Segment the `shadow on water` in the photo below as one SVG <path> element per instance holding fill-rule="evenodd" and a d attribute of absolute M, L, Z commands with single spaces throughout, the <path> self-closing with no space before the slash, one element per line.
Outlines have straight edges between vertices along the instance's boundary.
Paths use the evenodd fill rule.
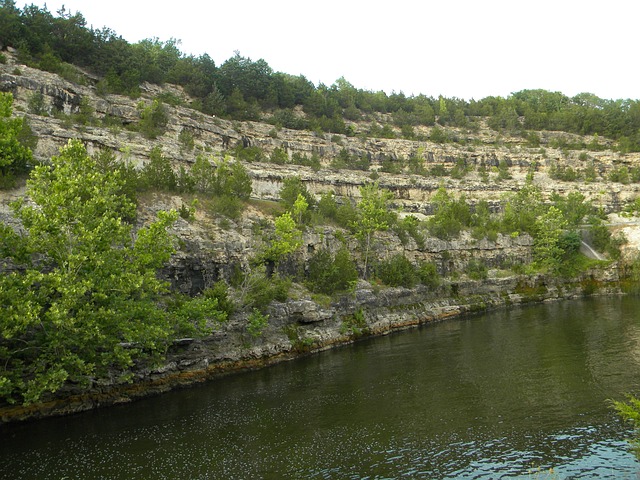
<path fill-rule="evenodd" d="M 469 317 L 373 339 L 261 370 L 215 380 L 207 384 L 108 409 L 0 429 L 0 478 L 33 479 L 158 478 L 456 478 L 637 478 L 640 466 L 623 441 L 631 433 L 608 406 L 607 400 L 640 391 L 640 298 L 607 298 L 548 304 Z"/>

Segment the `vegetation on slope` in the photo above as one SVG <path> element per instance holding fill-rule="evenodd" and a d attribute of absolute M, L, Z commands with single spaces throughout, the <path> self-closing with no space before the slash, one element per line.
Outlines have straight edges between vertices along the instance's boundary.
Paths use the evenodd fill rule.
<path fill-rule="evenodd" d="M 109 376 L 130 379 L 133 369 L 160 359 L 173 340 L 183 335 L 203 335 L 235 308 L 245 312 L 247 334 L 258 338 L 266 326 L 271 302 L 288 300 L 293 283 L 317 295 L 332 296 L 352 292 L 360 278 L 377 286 L 437 288 L 443 275 L 486 279 L 489 268 L 572 276 L 588 263 L 579 254 L 579 226 L 591 224 L 591 236 L 615 259 L 619 243 L 602 224 L 602 213 L 577 192 L 543 201 L 540 189 L 532 184 L 534 168 L 525 187 L 504 199 L 504 211 L 493 213 L 486 202 L 471 203 L 442 185 L 433 200 L 434 213 L 426 222 L 410 215 L 402 218 L 393 206 L 393 195 L 374 181 L 362 186 L 358 202 L 326 191 L 317 199 L 297 176 L 285 179 L 280 195 L 283 201 L 270 220 L 255 224 L 255 254 L 243 268 L 195 298 L 181 297 L 155 276 L 177 246 L 169 230 L 179 216 L 193 222 L 196 208 L 207 208 L 223 225 L 238 221 L 251 196 L 251 178 L 240 161 L 199 155 L 193 165 L 176 171 L 158 144 L 140 171 L 106 151 L 90 157 L 79 142 L 71 141 L 50 163 L 33 168 L 27 187 L 28 201 L 16 203 L 12 208 L 24 231 L 2 224 L 0 256 L 8 267 L 0 282 L 0 397 L 11 402 L 33 402 L 71 382 L 87 385 Z M 605 101 L 586 94 L 572 98 L 543 90 L 520 92 L 509 97 L 469 101 L 358 90 L 341 78 L 332 87 L 315 86 L 303 78 L 275 72 L 262 60 L 255 62 L 237 55 L 217 67 L 206 54 L 197 58 L 182 55 L 174 41 L 146 40 L 132 46 L 109 30 L 88 30 L 81 15 L 62 12 L 56 17 L 32 5 L 19 10 L 11 0 L 0 0 L 0 43 L 16 47 L 23 62 L 83 82 L 72 63 L 99 75 L 97 90 L 139 96 L 142 81 L 179 83 L 193 97 L 191 106 L 207 113 L 240 120 L 265 118 L 276 125 L 352 134 L 350 122 L 381 112 L 395 125 L 373 123 L 368 135 L 416 137 L 414 125 L 445 125 L 476 129 L 479 117 L 486 117 L 491 128 L 519 132 L 535 145 L 536 135 L 526 129 L 556 129 L 580 133 L 596 133 L 616 139 L 619 151 L 638 150 L 640 119 L 638 101 Z M 504 259 L 494 266 L 472 258 L 461 272 L 444 271 L 436 262 L 411 260 L 405 251 L 376 259 L 372 254 L 386 234 L 422 252 L 427 238 L 456 239 L 465 231 L 477 240 L 528 234 L 534 238 L 533 264 L 521 259 Z M 11 118 L 11 96 L 0 96 L 0 173 L 7 179 L 30 168 L 31 153 L 20 137 L 25 121 Z M 156 222 L 137 230 L 133 226 L 139 193 L 151 190 L 188 197 L 179 212 L 163 212 Z M 381 172 L 461 178 L 469 172 L 464 160 L 447 169 L 440 165 L 428 170 L 419 150 L 413 157 L 382 164 Z M 170 118 L 161 100 L 139 104 L 139 132 L 150 140 L 161 136 Z M 237 146 L 232 153 L 237 160 L 295 163 L 319 168 L 321 160 L 275 150 L 269 157 L 258 148 Z M 337 243 L 304 258 L 301 239 L 319 225 L 330 226 Z M 369 171 L 369 158 L 343 151 L 332 162 L 332 167 Z M 436 126 L 431 131 L 432 141 L 448 141 L 445 131 Z M 498 179 L 510 178 L 508 166 L 502 162 L 495 170 Z M 193 139 L 183 132 L 178 140 L 185 149 L 193 148 Z M 81 105 L 77 122 L 91 122 L 89 110 Z M 29 107 L 37 114 L 39 98 L 34 96 Z M 571 173 L 558 167 L 555 176 L 568 177 Z M 585 176 L 588 172 L 573 172 L 573 180 Z M 180 101 L 165 94 L 165 103 Z M 596 140 L 589 148 L 602 148 Z"/>

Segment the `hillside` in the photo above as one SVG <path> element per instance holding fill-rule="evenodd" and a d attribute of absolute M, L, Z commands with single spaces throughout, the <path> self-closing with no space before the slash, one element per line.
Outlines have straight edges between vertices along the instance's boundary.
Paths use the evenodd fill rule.
<path fill-rule="evenodd" d="M 12 48 L 0 68 L 0 91 L 12 93 L 14 116 L 26 119 L 37 142 L 33 158 L 45 164 L 71 139 L 80 139 L 90 156 L 113 154 L 115 169 L 127 166 L 142 175 L 163 162 L 171 166 L 172 184 L 138 184 L 136 230 L 149 224 L 158 211 L 176 209 L 182 213 L 171 228 L 180 249 L 161 270 L 161 278 L 170 282 L 172 292 L 198 299 L 223 284 L 234 307 L 225 323 L 217 324 L 210 335 L 171 339 L 167 360 L 159 365 L 139 364 L 129 378 L 92 378 L 87 389 L 69 381 L 30 406 L 0 405 L 3 420 L 75 411 L 130 399 L 239 368 L 250 368 L 357 339 L 458 314 L 499 306 L 592 294 L 618 293 L 635 281 L 631 275 L 640 238 L 635 221 L 640 173 L 640 152 L 622 152 L 615 140 L 548 130 L 519 132 L 490 128 L 491 118 L 476 116 L 471 127 L 415 125 L 413 139 L 407 139 L 384 112 L 345 122 L 349 134 L 291 129 L 267 123 L 272 113 L 263 111 L 263 122 L 224 119 L 189 108 L 194 99 L 179 85 L 142 83 L 138 99 L 99 91 L 100 78 L 77 69 L 78 83 L 20 63 Z M 198 186 L 194 171 L 209 164 L 217 174 L 237 164 L 250 179 L 250 192 L 245 200 L 236 190 L 224 195 Z M 16 188 L 0 192 L 0 221 L 20 231 L 20 226 L 9 203 L 25 194 L 20 179 Z M 274 250 L 284 242 L 277 221 L 287 216 L 298 219 L 289 233 L 300 240 L 289 250 Z M 590 261 L 577 251 L 583 239 L 606 257 L 606 261 Z M 305 198 L 306 207 L 296 211 L 296 194 L 288 201 L 282 187 Z M 558 237 L 549 238 L 544 226 L 558 220 Z M 19 263 L 4 260 L 5 272 L 21 272 Z M 368 200 L 380 217 L 366 216 Z M 298 107 L 292 112 L 304 121 L 308 114 Z M 346 275 L 350 284 L 332 288 Z M 363 219 L 376 220 L 369 231 Z M 341 264 L 339 252 L 347 252 Z"/>

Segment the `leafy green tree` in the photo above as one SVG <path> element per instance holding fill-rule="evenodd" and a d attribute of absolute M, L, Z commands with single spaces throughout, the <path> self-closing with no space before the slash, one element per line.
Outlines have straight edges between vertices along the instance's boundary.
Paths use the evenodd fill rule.
<path fill-rule="evenodd" d="M 306 200 L 302 194 L 298 194 L 298 196 L 294 204 L 291 212 L 295 219 L 298 224 L 301 225 L 306 214 L 308 209 L 308 204 Z"/>
<path fill-rule="evenodd" d="M 209 159 L 202 155 L 198 155 L 194 164 L 189 171 L 193 181 L 195 190 L 200 192 L 207 193 L 211 192 L 215 183 L 216 175 L 215 168 L 211 163 Z"/>
<path fill-rule="evenodd" d="M 534 223 L 534 247 L 533 251 L 535 260 L 538 265 L 553 272 L 558 270 L 562 262 L 565 251 L 560 241 L 568 224 L 562 213 L 557 207 L 551 206 L 548 211 L 537 218 Z"/>
<path fill-rule="evenodd" d="M 433 197 L 434 214 L 428 221 L 428 227 L 432 234 L 443 239 L 449 239 L 458 235 L 462 229 L 470 226 L 472 218 L 469 206 L 464 195 L 457 199 L 450 195 L 442 185 Z"/>
<path fill-rule="evenodd" d="M 248 200 L 252 192 L 252 180 L 246 168 L 238 161 L 232 162 L 225 158 L 216 162 L 215 179 L 212 188 L 213 193 L 220 196 L 234 196 L 241 200 Z"/>
<path fill-rule="evenodd" d="M 502 218 L 502 230 L 508 234 L 525 232 L 533 234 L 535 230 L 535 224 L 536 218 L 544 212 L 544 207 L 542 201 L 542 196 L 539 188 L 530 184 L 525 184 L 517 193 L 508 195 L 504 199 L 505 206 Z"/>
<path fill-rule="evenodd" d="M 306 201 L 309 207 L 313 207 L 316 203 L 314 197 L 308 190 L 306 186 L 298 176 L 292 176 L 284 179 L 282 183 L 282 187 L 280 191 L 280 197 L 286 209 L 291 210 L 299 195 L 302 195 Z"/>
<path fill-rule="evenodd" d="M 376 275 L 384 284 L 395 287 L 402 286 L 408 288 L 412 288 L 420 279 L 416 267 L 402 254 L 397 254 L 387 260 L 379 262 L 375 268 Z"/>
<path fill-rule="evenodd" d="M 576 227 L 582 224 L 586 216 L 595 213 L 595 209 L 591 203 L 586 201 L 586 197 L 581 193 L 577 191 L 574 191 L 565 196 L 555 193 L 551 195 L 551 199 L 556 207 L 562 212 L 565 219 L 566 219 L 569 227 Z"/>
<path fill-rule="evenodd" d="M 11 93 L 0 92 L 0 176 L 9 176 L 26 171 L 28 166 L 32 161 L 32 153 L 30 149 L 22 144 L 19 139 L 23 126 L 24 119 L 20 118 L 11 118 L 12 114 L 12 109 L 13 97 Z"/>
<path fill-rule="evenodd" d="M 276 263 L 276 264 L 286 256 L 294 252 L 300 248 L 302 244 L 302 233 L 298 228 L 290 212 L 286 212 L 275 219 L 275 232 L 274 237 L 264 254 L 264 259 Z"/>
<path fill-rule="evenodd" d="M 177 178 L 175 173 L 172 168 L 170 159 L 163 154 L 160 146 L 155 146 L 151 151 L 149 157 L 149 161 L 142 170 L 141 179 L 144 185 L 148 189 L 153 189 L 169 191 L 174 191 L 177 186 Z"/>
<path fill-rule="evenodd" d="M 346 248 L 342 248 L 333 255 L 326 249 L 318 250 L 308 262 L 308 272 L 307 276 L 309 286 L 312 291 L 329 295 L 334 293 L 348 290 L 358 278 L 358 272 L 349 252 Z"/>
<path fill-rule="evenodd" d="M 640 399 L 634 395 L 629 395 L 626 402 L 620 401 L 613 401 L 613 407 L 621 418 L 631 424 L 635 431 L 635 436 L 631 442 L 634 454 L 640 459 Z"/>
<path fill-rule="evenodd" d="M 385 231 L 389 228 L 393 218 L 389 210 L 389 203 L 393 197 L 392 193 L 385 189 L 381 189 L 376 181 L 376 183 L 361 186 L 360 189 L 361 198 L 356 207 L 356 219 L 351 224 L 356 236 L 362 244 L 364 249 L 364 271 L 365 277 L 367 277 L 369 256 L 373 244 L 375 233 L 379 231 Z"/>
<path fill-rule="evenodd" d="M 36 166 L 27 185 L 27 194 L 32 203 L 20 202 L 14 205 L 15 213 L 25 227 L 24 243 L 33 261 L 26 264 L 24 270 L 0 277 L 0 395 L 9 401 L 35 402 L 46 392 L 55 392 L 68 380 L 87 385 L 92 378 L 115 375 L 127 380 L 134 362 L 161 356 L 174 335 L 204 329 L 206 317 L 221 319 L 215 299 L 200 299 L 196 302 L 183 301 L 172 313 L 161 307 L 160 296 L 167 292 L 167 284 L 159 280 L 156 274 L 174 251 L 173 239 L 167 230 L 177 218 L 177 212 L 160 212 L 156 221 L 134 233 L 133 227 L 122 220 L 134 216 L 135 205 L 121 192 L 123 187 L 119 172 L 100 172 L 79 140 L 68 143 L 48 165 Z"/>
<path fill-rule="evenodd" d="M 165 106 L 159 100 L 153 100 L 152 105 L 146 105 L 142 102 L 139 103 L 137 108 L 139 112 L 140 118 L 138 125 L 139 131 L 146 137 L 150 139 L 154 139 L 161 135 L 165 132 L 168 121 L 168 114 Z"/>

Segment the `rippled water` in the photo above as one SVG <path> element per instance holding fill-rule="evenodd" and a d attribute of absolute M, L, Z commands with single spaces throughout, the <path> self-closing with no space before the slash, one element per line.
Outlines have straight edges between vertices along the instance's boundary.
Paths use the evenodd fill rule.
<path fill-rule="evenodd" d="M 640 392 L 640 299 L 612 298 L 568 302 L 508 310 L 446 322 L 375 339 L 257 371 L 223 378 L 208 384 L 121 406 L 64 418 L 0 427 L 0 478 L 31 479 L 245 479 L 311 478 L 316 479 L 450 478 L 585 478 L 640 479 L 640 465 L 624 442 L 631 432 L 613 413 L 606 399 L 622 399 L 625 392 Z"/>

